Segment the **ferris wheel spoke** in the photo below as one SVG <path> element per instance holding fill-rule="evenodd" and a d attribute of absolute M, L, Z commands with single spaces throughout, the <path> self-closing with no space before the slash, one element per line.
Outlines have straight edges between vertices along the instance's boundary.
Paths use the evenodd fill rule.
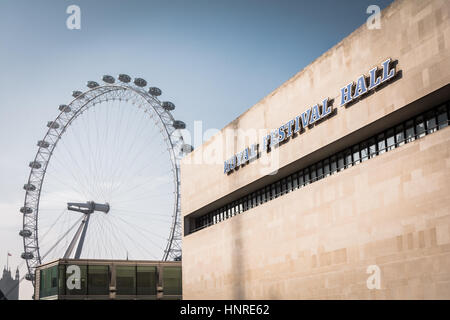
<path fill-rule="evenodd" d="M 92 191 L 95 198 L 101 198 L 100 182 L 99 173 L 100 173 L 99 166 L 98 156 L 99 150 L 98 146 L 93 146 L 92 136 L 93 136 L 91 128 L 91 122 L 94 121 L 94 125 L 97 138 L 98 142 L 100 139 L 100 134 L 98 128 L 98 120 L 96 108 L 87 108 L 87 113 L 85 114 L 92 113 L 93 115 L 93 119 L 86 116 L 88 118 L 83 123 L 85 129 L 86 139 L 87 145 L 89 150 L 86 156 L 89 160 L 89 164 L 90 172 L 92 183 L 93 191 Z"/>
<path fill-rule="evenodd" d="M 166 216 L 167 219 L 165 220 L 161 218 L 148 216 L 148 217 L 145 218 L 149 220 L 147 221 L 156 222 L 161 222 L 166 224 L 168 226 L 171 221 L 171 216 L 169 215 Z M 131 218 L 141 218 L 142 216 L 142 214 L 137 214 L 137 215 L 130 212 L 124 212 L 120 210 L 117 210 L 118 213 L 121 213 L 121 216 Z"/>
<path fill-rule="evenodd" d="M 72 190 L 77 192 L 79 194 L 84 194 L 84 193 L 80 187 L 75 187 L 72 183 L 72 185 L 67 182 L 62 181 L 58 176 L 50 172 L 46 173 L 53 179 L 57 181 L 59 185 L 60 184 L 66 187 L 67 187 L 68 190 Z M 61 191 L 60 189 L 59 191 Z"/>
<path fill-rule="evenodd" d="M 78 179 L 76 173 L 72 173 L 71 175 L 73 179 L 79 181 L 84 181 L 79 183 L 83 185 L 87 188 L 91 185 L 90 181 L 94 175 L 91 162 L 84 166 L 80 165 L 78 161 L 76 156 L 72 152 L 71 148 L 67 147 L 65 143 L 62 144 L 64 148 L 70 156 L 70 160 L 74 163 L 77 168 L 77 173 L 81 176 Z M 79 154 L 84 155 L 88 155 L 88 154 L 82 145 L 80 138 L 76 133 L 74 136 L 78 146 L 79 150 Z M 88 192 L 92 194 L 93 191 L 90 187 Z M 87 172 L 82 168 L 86 168 L 90 171 L 86 173 Z M 70 163 L 69 161 L 64 163 Z M 63 168 L 65 166 L 62 164 Z"/>
<path fill-rule="evenodd" d="M 52 252 L 67 235 L 81 222 L 82 218 L 81 218 L 75 222 L 54 244 L 48 250 L 41 258 L 43 260 Z"/>
<path fill-rule="evenodd" d="M 124 181 L 126 181 L 132 177 L 139 176 L 138 173 L 142 173 L 143 171 L 147 169 L 151 166 L 155 166 L 155 162 L 151 161 L 151 158 L 149 158 L 147 162 L 145 162 L 143 166 L 139 167 L 138 170 L 135 171 L 131 174 L 127 176 L 122 179 Z M 163 150 L 163 151 L 157 154 L 156 159 L 160 158 L 160 156 L 168 152 L 166 151 L 168 150 Z M 162 174 L 164 174 L 168 173 L 174 169 L 170 168 L 169 170 L 163 172 Z M 119 190 L 119 185 L 118 187 L 113 190 Z"/>
<path fill-rule="evenodd" d="M 126 186 L 127 182 L 132 181 L 132 177 L 127 177 L 123 179 L 122 178 L 122 182 L 111 190 L 111 194 L 119 193 L 122 194 L 127 193 L 127 191 L 123 192 L 122 187 Z M 151 178 L 146 181 L 139 183 L 141 184 L 134 185 L 130 188 L 128 188 L 125 190 L 134 190 L 134 187 L 141 187 L 150 182 L 154 182 L 155 178 Z M 173 172 L 172 168 L 169 169 L 160 173 L 160 176 L 163 177 L 172 172 Z M 142 173 L 138 175 L 136 173 L 135 177 L 140 177 L 144 175 Z M 158 187 L 158 185 L 154 185 L 150 190 L 152 190 L 157 187 Z"/>
<path fill-rule="evenodd" d="M 146 252 L 152 256 L 156 258 L 152 252 L 151 252 L 139 242 L 140 241 L 135 242 L 130 237 L 128 233 L 126 232 L 121 232 L 125 234 L 125 235 L 130 241 L 132 243 L 134 242 L 134 245 L 138 245 L 141 248 Z M 161 250 L 165 250 L 164 249 L 147 237 L 147 239 L 148 241 L 159 249 Z M 114 221 L 120 221 L 124 223 L 122 224 L 130 225 L 129 223 L 124 220 L 119 218 L 119 219 Z M 138 229 L 134 228 L 135 230 L 139 232 Z M 125 229 L 121 228 L 122 231 Z M 116 218 L 118 218 L 117 216 Z"/>
<path fill-rule="evenodd" d="M 125 212 L 131 212 L 140 214 L 144 214 L 152 216 L 156 216 L 167 217 L 167 214 L 158 212 L 150 211 L 138 211 L 134 210 L 132 211 L 127 209 L 127 207 L 119 207 L 115 206 L 115 209 L 118 210 Z"/>
<path fill-rule="evenodd" d="M 124 246 L 123 241 L 123 240 L 121 241 L 118 237 L 119 233 L 120 235 L 120 230 L 116 229 L 116 228 L 112 222 L 111 219 L 105 219 L 106 223 L 109 227 L 109 234 L 112 235 L 112 239 L 114 239 L 117 246 L 114 247 L 118 247 L 120 246 L 125 253 L 127 252 L 127 248 Z"/>
<path fill-rule="evenodd" d="M 135 130 L 135 132 L 134 136 L 131 141 L 132 141 L 129 145 L 124 154 L 128 155 L 132 154 L 134 147 L 139 139 L 138 138 L 141 134 L 142 136 L 142 132 L 145 128 L 145 127 L 149 125 L 150 121 L 144 121 L 145 117 L 142 117 L 138 126 L 145 125 L 141 128 L 140 126 L 139 129 L 140 130 Z M 128 166 L 122 166 L 122 171 L 128 170 Z M 121 176 L 121 172 L 120 172 L 116 174 L 120 177 Z M 138 156 L 140 155 L 138 152 L 136 156 Z M 134 162 L 133 160 L 130 164 Z"/>
<path fill-rule="evenodd" d="M 115 248 L 115 246 L 112 240 L 113 240 L 111 236 L 112 232 L 112 231 L 108 224 L 105 223 L 105 219 L 103 216 L 102 218 L 98 220 L 103 220 L 101 221 L 102 222 L 98 221 L 98 225 L 102 228 L 102 230 L 106 229 L 104 232 L 104 234 L 108 236 L 105 237 L 106 242 L 107 240 L 108 245 L 105 249 L 109 250 L 109 256 L 112 260 L 114 256 L 113 252 L 113 248 Z"/>
<path fill-rule="evenodd" d="M 101 152 L 100 156 L 102 159 L 105 157 L 106 151 L 106 146 L 108 145 L 109 137 L 109 130 L 110 124 L 109 126 L 110 114 L 110 106 L 108 105 L 105 109 L 105 117 L 102 117 L 106 124 L 105 129 L 103 133 L 103 140 L 105 143 L 100 144 L 101 148 Z M 98 163 L 102 163 L 105 165 L 101 166 L 100 167 L 101 178 L 102 184 L 102 193 L 104 199 L 106 196 L 106 184 L 103 182 L 106 181 L 107 174 L 106 172 L 108 168 L 106 166 L 106 159 Z"/>
<path fill-rule="evenodd" d="M 152 257 L 154 258 L 155 257 L 153 253 L 146 248 L 141 245 L 140 241 L 136 241 L 136 239 L 132 239 L 122 226 L 119 226 L 116 222 L 118 221 L 110 218 L 109 222 L 113 225 L 115 230 L 118 235 L 122 235 L 121 239 L 123 243 L 123 247 L 127 255 L 132 251 L 137 249 L 137 248 L 141 249 Z M 127 248 L 126 244 L 130 245 Z"/>
<path fill-rule="evenodd" d="M 120 143 L 118 143 L 118 147 L 117 150 L 123 150 L 126 148 L 127 144 L 127 136 L 124 134 L 119 134 L 119 139 L 116 140 Z M 130 130 L 133 122 L 132 111 L 128 112 L 127 116 L 126 124 L 123 131 L 124 132 L 128 133 Z M 120 152 L 116 158 L 118 162 L 119 163 L 123 163 L 122 159 L 125 154 L 125 152 Z M 122 107 L 125 108 L 125 106 Z M 120 133 L 120 131 L 117 132 Z"/>
<path fill-rule="evenodd" d="M 50 226 L 47 230 L 41 237 L 41 241 L 43 241 L 55 225 L 59 222 L 62 217 L 66 212 L 66 209 L 65 209 L 61 211 L 61 212 L 57 218 Z M 42 226 L 41 227 L 42 229 Z"/>
<path fill-rule="evenodd" d="M 108 140 L 105 144 L 110 144 L 111 148 L 110 153 L 106 153 L 106 149 L 104 156 L 104 167 L 107 174 L 108 179 L 110 180 L 109 184 L 105 188 L 105 193 L 109 195 L 113 182 L 114 176 L 112 173 L 112 164 L 115 158 L 114 154 L 111 154 L 111 150 L 117 150 L 117 141 L 120 130 L 116 129 L 121 127 L 119 124 L 122 119 L 121 119 L 113 114 L 111 120 L 109 120 L 107 124 L 116 130 L 112 130 L 112 134 L 109 134 L 106 136 Z M 120 108 L 120 101 L 113 101 L 111 107 L 113 110 L 119 107 L 122 112 L 124 108 Z M 114 121 L 114 126 L 113 124 Z"/>
<path fill-rule="evenodd" d="M 70 174 L 70 175 L 77 183 L 81 188 L 82 189 L 84 189 L 87 184 L 88 186 L 84 173 L 82 176 L 85 180 L 83 183 L 81 176 L 79 177 L 78 178 L 76 174 L 71 167 L 67 168 L 67 162 L 62 163 L 58 158 L 59 157 L 55 157 L 52 163 L 56 164 Z M 79 165 L 77 160 L 76 159 L 73 155 L 70 149 L 66 147 L 65 142 L 64 140 L 61 140 L 61 145 L 70 156 L 73 162 L 78 169 L 80 173 L 83 172 L 80 165 Z M 47 171 L 51 173 L 51 168 Z M 84 190 L 83 193 L 85 192 Z"/>
<path fill-rule="evenodd" d="M 86 115 L 89 111 L 89 109 L 83 112 L 79 117 L 78 121 L 76 122 L 76 126 L 72 127 L 73 131 L 77 130 L 71 137 L 76 141 L 76 145 L 79 151 L 78 154 L 85 155 L 84 159 L 89 161 L 86 165 L 82 166 L 78 164 L 77 157 L 74 156 L 70 148 L 66 148 L 69 152 L 72 159 L 75 159 L 76 162 L 80 171 L 83 172 L 87 185 L 89 185 L 89 181 L 95 172 L 95 169 L 93 168 L 92 157 L 88 157 L 91 153 L 92 149 L 86 150 L 91 146 L 85 141 L 88 139 L 82 139 L 82 137 L 85 138 L 86 133 L 88 129 L 86 123 L 88 121 L 88 117 Z M 85 170 L 82 170 L 82 168 L 86 168 L 89 172 L 85 173 Z"/>
<path fill-rule="evenodd" d="M 165 237 L 158 234 L 154 231 L 151 231 L 144 228 L 143 227 L 124 219 L 121 217 L 117 215 L 114 215 L 114 217 L 127 225 L 144 235 L 144 237 L 148 237 L 149 235 L 155 237 L 156 237 L 160 239 L 165 240 L 167 239 Z M 155 242 L 154 244 L 157 246 L 158 246 Z M 145 232 L 145 234 L 141 233 L 144 232 Z M 160 246 L 159 249 L 162 249 Z"/>
<path fill-rule="evenodd" d="M 104 163 L 102 159 L 104 155 L 104 147 L 106 144 L 106 140 L 105 133 L 98 130 L 100 124 L 101 118 L 103 121 L 103 117 L 98 117 L 98 113 L 96 108 L 91 108 L 95 116 L 94 124 L 92 125 L 96 128 L 97 136 L 97 140 L 93 143 L 90 142 L 91 135 L 88 136 L 88 140 L 91 148 L 94 143 L 93 151 L 92 149 L 93 156 L 94 168 L 95 172 L 94 179 L 96 187 L 97 195 L 96 193 L 97 198 L 102 198 L 103 200 L 106 196 L 105 195 L 103 184 L 104 186 L 104 169 L 102 164 Z M 106 108 L 105 112 L 107 117 L 108 114 L 110 109 Z M 91 122 L 88 122 L 88 128 L 91 124 Z M 107 125 L 106 131 L 108 127 Z"/>
<path fill-rule="evenodd" d="M 165 180 L 164 178 L 168 178 L 167 174 L 166 176 L 154 177 L 147 179 L 144 181 L 134 185 L 120 192 L 121 196 L 122 196 L 136 190 L 137 189 L 149 184 L 149 183 L 153 183 L 151 188 L 148 188 L 144 191 L 147 192 L 153 190 L 157 188 L 161 188 L 162 185 L 169 183 L 173 183 L 174 182 L 169 179 Z M 155 194 L 157 193 L 152 193 Z"/>
<path fill-rule="evenodd" d="M 163 198 L 163 196 L 173 196 L 174 194 L 173 192 L 153 193 L 150 194 L 146 192 L 147 193 L 142 193 L 138 195 L 134 195 L 133 198 L 128 198 L 125 200 L 114 200 L 114 203 L 124 204 L 125 203 L 129 204 L 132 203 L 136 203 L 136 201 L 144 201 L 148 202 L 149 200 L 156 199 L 156 201 L 159 197 L 159 199 Z"/>

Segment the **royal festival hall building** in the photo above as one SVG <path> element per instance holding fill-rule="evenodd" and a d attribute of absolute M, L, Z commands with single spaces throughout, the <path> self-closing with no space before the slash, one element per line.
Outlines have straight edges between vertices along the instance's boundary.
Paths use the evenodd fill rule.
<path fill-rule="evenodd" d="M 229 124 L 208 141 L 184 158 L 181 164 L 181 193 L 183 224 L 183 299 L 450 299 L 450 13 L 450 2 L 446 0 L 397 0 L 381 12 L 381 29 L 370 29 L 366 23 Z"/>

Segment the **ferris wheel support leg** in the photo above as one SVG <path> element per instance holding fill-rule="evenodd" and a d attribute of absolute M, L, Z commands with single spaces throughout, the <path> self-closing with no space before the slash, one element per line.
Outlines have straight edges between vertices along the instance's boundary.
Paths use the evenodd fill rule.
<path fill-rule="evenodd" d="M 87 214 L 86 222 L 84 224 L 83 229 L 80 240 L 79 241 L 75 255 L 75 259 L 79 259 L 81 255 L 82 250 L 84 243 L 85 238 L 87 230 L 90 217 L 90 214 Z"/>
<path fill-rule="evenodd" d="M 75 245 L 80 237 L 80 235 L 83 231 L 83 234 L 82 243 L 80 239 L 80 243 L 77 248 L 76 254 L 81 254 L 81 251 L 84 240 L 89 219 L 90 215 L 91 214 L 86 214 L 81 223 L 75 235 L 65 253 L 63 259 L 68 259 L 72 253 L 73 249 L 74 249 Z M 81 248 L 80 246 L 81 243 Z"/>

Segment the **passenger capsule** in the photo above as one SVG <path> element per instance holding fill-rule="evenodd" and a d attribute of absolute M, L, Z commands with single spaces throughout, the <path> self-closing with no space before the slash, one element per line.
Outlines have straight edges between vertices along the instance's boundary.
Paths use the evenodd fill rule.
<path fill-rule="evenodd" d="M 120 74 L 118 77 L 119 80 L 124 83 L 129 83 L 131 81 L 131 77 L 125 74 Z"/>
<path fill-rule="evenodd" d="M 141 78 L 135 78 L 134 80 L 134 84 L 137 86 L 141 87 L 145 87 L 147 85 L 147 81 Z"/>
<path fill-rule="evenodd" d="M 182 152 L 187 154 L 188 153 L 192 152 L 193 148 L 193 146 L 189 144 L 183 144 L 181 148 L 181 150 Z"/>
<path fill-rule="evenodd" d="M 30 230 L 24 229 L 22 230 L 20 230 L 19 235 L 25 238 L 29 238 L 32 234 Z"/>
<path fill-rule="evenodd" d="M 24 190 L 29 191 L 35 191 L 36 189 L 36 188 L 33 184 L 27 183 L 29 184 L 25 184 L 23 188 Z"/>
<path fill-rule="evenodd" d="M 155 87 L 150 87 L 149 89 L 149 93 L 153 96 L 159 96 L 163 93 L 162 92 L 159 88 Z"/>
<path fill-rule="evenodd" d="M 25 207 L 21 207 L 20 210 L 20 212 L 24 214 L 31 214 L 33 211 L 33 209 L 29 207 L 23 206 Z"/>
<path fill-rule="evenodd" d="M 93 81 L 88 81 L 87 83 L 87 87 L 91 89 L 98 87 L 99 85 L 97 82 Z"/>
<path fill-rule="evenodd" d="M 34 280 L 34 276 L 32 274 L 28 273 L 25 275 L 25 279 L 29 281 L 33 281 Z"/>
<path fill-rule="evenodd" d="M 49 143 L 43 140 L 39 140 L 41 141 L 38 141 L 37 146 L 38 146 L 42 148 L 47 148 L 51 145 Z"/>
<path fill-rule="evenodd" d="M 33 161 L 29 163 L 29 167 L 35 169 L 40 169 L 41 167 L 41 163 L 40 163 L 36 161 Z"/>
<path fill-rule="evenodd" d="M 21 257 L 26 260 L 33 259 L 34 257 L 33 253 L 29 252 L 25 252 L 21 254 Z"/>
<path fill-rule="evenodd" d="M 71 111 L 71 108 L 68 106 L 63 104 L 59 106 L 59 110 L 62 112 L 63 112 L 67 113 Z"/>
<path fill-rule="evenodd" d="M 186 128 L 186 124 L 183 121 L 179 120 L 174 120 L 173 125 L 174 128 L 177 129 L 184 129 Z"/>
<path fill-rule="evenodd" d="M 80 91 L 73 91 L 72 94 L 73 97 L 76 98 L 82 95 L 83 93 Z"/>
<path fill-rule="evenodd" d="M 47 127 L 51 128 L 52 129 L 58 129 L 60 127 L 59 123 L 58 123 L 55 121 L 50 121 L 47 123 Z"/>
<path fill-rule="evenodd" d="M 105 82 L 111 84 L 113 84 L 115 81 L 114 77 L 113 77 L 109 75 L 104 75 L 102 79 Z"/>
<path fill-rule="evenodd" d="M 162 106 L 165 110 L 170 111 L 174 110 L 175 109 L 175 105 L 171 102 L 167 101 L 163 101 L 165 102 L 162 102 Z"/>

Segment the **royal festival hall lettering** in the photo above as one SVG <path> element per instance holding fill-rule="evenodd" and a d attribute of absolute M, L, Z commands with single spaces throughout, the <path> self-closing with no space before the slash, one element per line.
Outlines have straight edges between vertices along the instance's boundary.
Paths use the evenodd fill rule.
<path fill-rule="evenodd" d="M 314 124 L 322 120 L 328 119 L 334 110 L 329 98 L 324 98 L 322 102 L 306 109 L 299 115 L 283 124 L 277 129 L 270 132 L 262 138 L 261 144 L 255 143 L 234 155 L 224 162 L 224 173 L 228 174 L 240 167 L 259 157 L 260 153 L 265 152 L 270 152 L 271 149 L 288 140 L 294 136 L 303 133 L 307 128 L 312 129 Z M 354 82 L 349 83 L 340 89 L 340 106 L 346 106 L 359 100 L 376 88 L 392 79 L 396 76 L 396 69 L 392 64 L 391 59 L 387 59 L 381 64 L 381 68 L 375 67 L 368 71 L 368 75 L 362 75 Z M 262 147 L 260 151 L 260 144 Z"/>

